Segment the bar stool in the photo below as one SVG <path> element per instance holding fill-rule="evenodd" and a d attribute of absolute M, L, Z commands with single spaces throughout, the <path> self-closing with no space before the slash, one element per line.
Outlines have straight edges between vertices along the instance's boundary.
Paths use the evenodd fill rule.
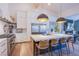
<path fill-rule="evenodd" d="M 45 51 L 46 49 L 48 53 L 48 55 L 50 55 L 49 50 L 49 41 L 45 40 L 46 41 L 41 41 L 37 44 L 36 45 L 37 49 L 38 49 L 37 53 L 38 53 L 39 56 L 42 49 L 43 50 Z"/>
<path fill-rule="evenodd" d="M 68 37 L 70 38 L 67 38 L 68 50 L 70 55 L 70 42 L 72 47 L 73 49 L 73 53 L 74 51 L 74 43 L 73 45 L 74 41 L 72 37 Z"/>
<path fill-rule="evenodd" d="M 60 38 L 59 42 L 60 46 L 60 55 L 62 55 L 62 50 L 64 44 L 66 47 L 67 54 L 68 56 L 67 44 L 66 38 Z"/>
<path fill-rule="evenodd" d="M 52 39 L 51 42 L 51 54 L 52 56 L 54 51 L 55 53 L 55 49 L 53 48 L 56 48 L 57 50 L 58 44 L 58 40 L 54 39 Z M 53 50 L 53 51 L 52 52 L 52 50 Z M 59 51 L 58 52 L 59 54 Z"/>

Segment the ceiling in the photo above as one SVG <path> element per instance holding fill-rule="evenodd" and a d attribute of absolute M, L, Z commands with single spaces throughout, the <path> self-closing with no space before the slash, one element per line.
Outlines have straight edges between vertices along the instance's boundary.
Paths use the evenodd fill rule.
<path fill-rule="evenodd" d="M 37 4 L 33 3 L 9 3 L 8 5 L 9 7 L 10 12 L 11 10 L 11 14 L 13 12 L 14 14 L 14 11 L 21 10 L 26 10 L 24 11 L 28 10 L 32 11 L 30 10 L 40 9 L 44 9 L 50 11 L 52 13 L 56 14 L 57 16 L 61 16 L 66 17 L 74 15 L 79 13 L 79 3 L 51 3 L 49 6 L 48 3 L 35 3 Z"/>

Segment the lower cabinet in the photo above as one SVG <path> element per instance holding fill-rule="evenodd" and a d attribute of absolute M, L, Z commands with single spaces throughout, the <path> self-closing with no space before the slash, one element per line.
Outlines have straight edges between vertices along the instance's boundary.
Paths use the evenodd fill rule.
<path fill-rule="evenodd" d="M 3 38 L 1 39 L 0 40 L 0 56 L 7 56 L 8 55 L 7 50 L 7 38 Z"/>

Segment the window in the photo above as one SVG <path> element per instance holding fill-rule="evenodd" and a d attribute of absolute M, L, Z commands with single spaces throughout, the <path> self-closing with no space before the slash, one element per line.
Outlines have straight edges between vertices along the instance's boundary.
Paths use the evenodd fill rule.
<path fill-rule="evenodd" d="M 32 34 L 41 34 L 46 33 L 47 29 L 47 25 L 45 24 L 40 24 L 32 23 L 31 26 L 31 30 Z"/>
<path fill-rule="evenodd" d="M 33 25 L 32 28 L 32 32 L 37 32 L 35 33 L 39 32 L 39 26 L 37 25 Z"/>

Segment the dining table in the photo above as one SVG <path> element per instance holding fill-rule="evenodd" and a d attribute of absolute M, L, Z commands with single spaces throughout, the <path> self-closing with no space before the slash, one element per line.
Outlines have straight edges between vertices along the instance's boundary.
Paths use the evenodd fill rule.
<path fill-rule="evenodd" d="M 60 38 L 67 38 L 72 37 L 73 39 L 73 35 L 67 34 L 52 34 L 48 35 L 38 34 L 34 34 L 30 36 L 32 37 L 31 38 L 33 42 L 33 55 L 35 56 L 36 55 L 35 51 L 36 53 L 35 48 L 36 50 L 35 44 L 39 42 L 39 41 L 43 41 L 48 40 L 49 41 L 49 45 L 50 45 L 50 41 L 53 39 L 60 40 Z"/>

